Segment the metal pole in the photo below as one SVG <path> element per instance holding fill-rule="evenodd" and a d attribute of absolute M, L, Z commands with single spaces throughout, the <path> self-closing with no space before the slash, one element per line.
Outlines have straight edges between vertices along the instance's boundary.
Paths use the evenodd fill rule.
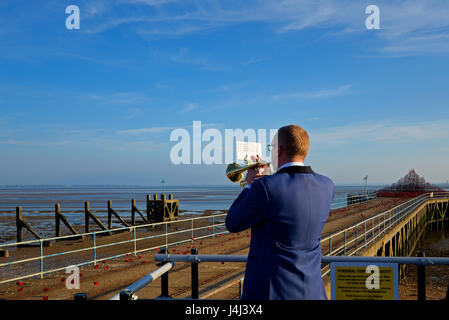
<path fill-rule="evenodd" d="M 161 277 L 161 297 L 169 297 L 168 290 L 169 283 L 168 285 L 168 272 L 165 272 Z M 163 248 L 159 251 L 161 251 L 161 254 L 167 254 L 168 251 L 167 248 Z"/>
<path fill-rule="evenodd" d="M 41 271 L 40 277 L 42 280 L 43 276 L 43 241 L 41 238 L 40 243 L 40 273 Z"/>
<path fill-rule="evenodd" d="M 77 301 L 82 301 L 87 300 L 87 293 L 76 293 L 74 296 L 74 300 Z"/>
<path fill-rule="evenodd" d="M 93 253 L 94 267 L 96 264 L 96 234 L 94 231 L 93 236 Z"/>
<path fill-rule="evenodd" d="M 366 246 L 366 219 L 364 222 L 364 243 Z"/>
<path fill-rule="evenodd" d="M 239 300 L 241 300 L 242 296 L 242 279 L 240 279 L 239 282 Z M 448 292 L 448 298 L 449 296 L 449 290 Z"/>
<path fill-rule="evenodd" d="M 134 252 L 134 256 L 138 255 L 137 254 L 136 241 L 136 229 L 137 228 L 133 227 L 133 236 Z"/>
<path fill-rule="evenodd" d="M 167 236 L 168 238 L 167 231 L 167 227 L 168 229 L 167 225 L 169 224 L 165 223 L 165 248 L 168 248 L 168 240 Z"/>
<path fill-rule="evenodd" d="M 193 219 L 192 217 L 191 222 L 191 238 L 193 243 L 194 236 L 193 223 L 194 225 Z"/>
<path fill-rule="evenodd" d="M 120 292 L 119 296 L 119 300 L 133 300 L 133 293 L 131 291 L 127 290 L 124 290 Z"/>
<path fill-rule="evenodd" d="M 418 265 L 417 267 L 418 277 L 417 282 L 418 280 L 417 286 L 418 284 L 418 301 L 422 301 L 426 300 L 426 292 L 425 273 L 425 266 L 423 265 Z M 425 256 L 424 252 L 420 251 L 417 251 L 417 256 L 419 257 L 423 257 Z"/>
<path fill-rule="evenodd" d="M 192 299 L 199 299 L 199 281 L 198 262 L 193 262 L 195 263 L 191 263 L 191 279 L 192 295 Z M 191 254 L 194 255 L 198 255 L 198 249 L 196 248 L 192 248 L 191 250 Z"/>
<path fill-rule="evenodd" d="M 214 222 L 214 216 L 212 216 L 212 235 L 216 234 L 215 233 Z"/>
<path fill-rule="evenodd" d="M 346 229 L 344 232 L 344 255 L 346 255 Z"/>

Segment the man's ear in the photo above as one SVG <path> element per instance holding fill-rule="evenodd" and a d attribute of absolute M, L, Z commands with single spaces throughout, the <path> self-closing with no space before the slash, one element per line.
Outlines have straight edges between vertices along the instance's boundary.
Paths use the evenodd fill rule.
<path fill-rule="evenodd" d="M 282 156 L 283 154 L 283 148 L 280 146 L 277 147 L 278 158 Z"/>

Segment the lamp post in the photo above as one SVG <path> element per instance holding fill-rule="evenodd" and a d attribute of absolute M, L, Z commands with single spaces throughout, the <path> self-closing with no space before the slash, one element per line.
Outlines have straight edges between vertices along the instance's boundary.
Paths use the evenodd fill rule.
<path fill-rule="evenodd" d="M 162 186 L 162 194 L 165 194 L 165 180 L 163 179 L 161 180 Z"/>
<path fill-rule="evenodd" d="M 367 187 L 368 175 L 366 175 L 363 179 L 365 182 L 365 186 L 366 198 L 368 194 Z"/>

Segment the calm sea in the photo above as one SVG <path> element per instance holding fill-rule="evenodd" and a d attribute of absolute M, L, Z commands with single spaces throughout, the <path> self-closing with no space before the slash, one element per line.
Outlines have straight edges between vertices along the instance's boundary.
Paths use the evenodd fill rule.
<path fill-rule="evenodd" d="M 14 213 L 17 206 L 22 206 L 25 214 L 41 214 L 53 212 L 55 203 L 60 203 L 63 212 L 79 211 L 83 210 L 85 201 L 89 201 L 92 210 L 107 210 L 107 200 L 112 200 L 113 208 L 117 210 L 129 210 L 131 199 L 135 199 L 137 207 L 144 210 L 146 206 L 146 194 L 152 195 L 164 193 L 171 194 L 180 201 L 180 210 L 199 212 L 206 210 L 226 210 L 242 190 L 236 184 L 227 186 L 166 186 L 163 191 L 161 187 L 147 186 L 6 186 L 0 187 L 0 211 L 2 215 Z M 363 186 L 336 186 L 334 199 L 335 203 L 344 202 L 348 193 L 366 192 Z M 368 186 L 368 192 L 376 190 L 381 186 Z"/>
<path fill-rule="evenodd" d="M 111 200 L 114 209 L 125 217 L 130 215 L 131 199 L 136 199 L 137 206 L 145 215 L 146 203 L 146 194 L 152 194 L 173 194 L 174 199 L 179 199 L 181 214 L 199 214 L 206 210 L 211 210 L 211 213 L 227 210 L 241 191 L 240 187 L 234 184 L 223 186 L 166 186 L 163 191 L 161 187 L 147 186 L 0 186 L 0 242 L 15 238 L 15 208 L 20 205 L 23 209 L 23 216 L 39 234 L 51 235 L 54 231 L 54 209 L 56 202 L 61 205 L 62 212 L 73 225 L 84 225 L 84 202 L 89 201 L 92 211 L 104 221 L 104 217 L 107 216 L 107 201 Z M 333 208 L 337 208 L 346 205 L 346 198 L 349 193 L 365 193 L 365 186 L 350 186 L 336 185 Z M 379 189 L 383 186 L 368 186 L 368 193 Z M 121 225 L 114 223 L 114 227 L 120 227 Z"/>

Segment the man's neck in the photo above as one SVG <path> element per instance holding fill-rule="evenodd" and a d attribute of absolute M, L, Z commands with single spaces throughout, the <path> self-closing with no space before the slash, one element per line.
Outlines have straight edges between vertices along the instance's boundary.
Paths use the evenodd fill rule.
<path fill-rule="evenodd" d="M 289 166 L 303 166 L 303 160 L 298 160 L 294 159 L 296 160 L 291 160 L 284 162 L 281 166 L 281 164 L 279 165 L 277 171 L 278 171 L 283 168 Z"/>

